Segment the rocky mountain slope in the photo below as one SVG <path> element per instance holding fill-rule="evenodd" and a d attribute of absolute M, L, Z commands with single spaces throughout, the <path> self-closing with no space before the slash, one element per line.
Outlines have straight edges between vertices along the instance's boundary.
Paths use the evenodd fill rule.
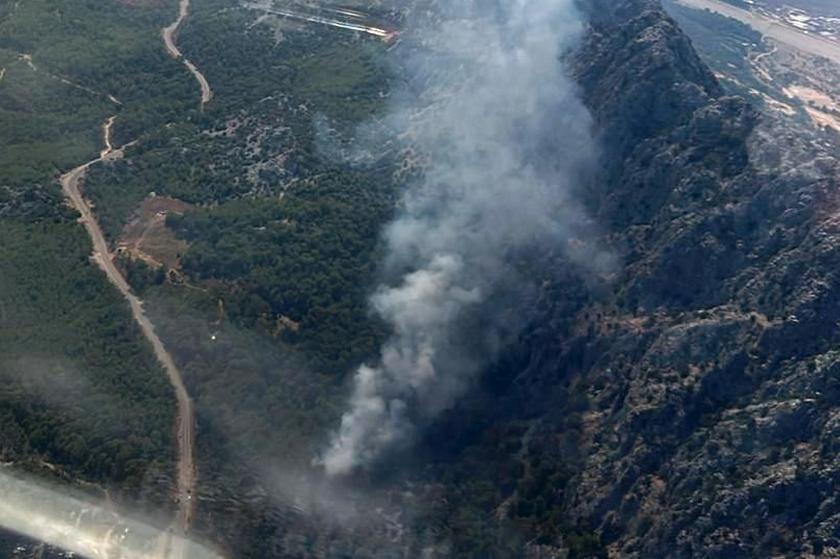
<path fill-rule="evenodd" d="M 454 557 L 499 558 L 836 556 L 840 551 L 837 502 L 840 372 L 835 346 L 840 299 L 834 287 L 838 265 L 836 204 L 837 162 L 798 136 L 779 133 L 778 126 L 739 97 L 728 97 L 685 36 L 655 0 L 582 0 L 590 23 L 585 42 L 572 57 L 573 72 L 595 121 L 601 151 L 601 171 L 582 192 L 599 233 L 579 241 L 609 248 L 618 260 L 612 275 L 582 277 L 562 256 L 540 255 L 546 279 L 526 333 L 483 378 L 482 385 L 433 426 L 408 460 L 390 462 L 354 481 L 375 495 L 378 520 L 357 511 L 369 526 L 350 525 L 353 536 L 275 504 L 248 505 L 255 513 L 245 540 L 258 533 L 269 552 L 289 557 Z"/>
<path fill-rule="evenodd" d="M 532 466 L 557 453 L 557 441 L 568 437 L 568 417 L 577 414 L 577 457 L 565 460 L 575 472 L 556 505 L 578 525 L 593 530 L 614 557 L 770 557 L 837 556 L 840 552 L 840 505 L 837 501 L 840 379 L 837 346 L 840 298 L 838 294 L 837 161 L 780 140 L 754 110 L 740 98 L 727 97 L 694 52 L 690 42 L 653 0 L 593 1 L 587 4 L 593 25 L 576 62 L 576 74 L 600 131 L 606 168 L 590 192 L 592 209 L 621 261 L 620 271 L 584 302 L 561 295 L 567 287 L 546 290 L 541 314 L 527 338 L 526 366 L 515 377 L 516 403 L 524 410 L 539 410 L 526 455 Z M 556 399 L 558 383 L 579 394 L 577 398 Z"/>

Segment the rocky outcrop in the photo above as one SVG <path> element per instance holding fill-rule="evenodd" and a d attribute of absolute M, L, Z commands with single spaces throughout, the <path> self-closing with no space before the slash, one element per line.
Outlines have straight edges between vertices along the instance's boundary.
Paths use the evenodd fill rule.
<path fill-rule="evenodd" d="M 840 555 L 840 503 L 837 498 L 840 475 L 840 355 L 834 350 L 840 334 L 840 246 L 837 195 L 837 161 L 813 154 L 790 161 L 780 156 L 769 127 L 743 99 L 725 96 L 684 35 L 653 0 L 590 1 L 592 25 L 586 44 L 576 56 L 576 75 L 599 128 L 606 169 L 590 193 L 591 208 L 621 260 L 621 271 L 591 300 L 574 309 L 560 287 L 548 288 L 528 341 L 529 363 L 517 377 L 518 396 L 528 409 L 554 409 L 540 419 L 542 444 L 531 443 L 544 455 L 569 426 L 562 418 L 581 414 L 579 455 L 561 507 L 576 525 L 592 529 L 615 557 L 799 557 Z M 544 388 L 559 381 L 585 394 L 586 405 L 575 399 L 575 410 Z"/>

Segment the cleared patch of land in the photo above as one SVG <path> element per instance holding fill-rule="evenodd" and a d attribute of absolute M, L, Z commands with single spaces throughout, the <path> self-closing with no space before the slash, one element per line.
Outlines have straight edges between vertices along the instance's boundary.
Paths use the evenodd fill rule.
<path fill-rule="evenodd" d="M 783 92 L 791 98 L 795 98 L 800 100 L 804 103 L 806 112 L 816 126 L 823 128 L 830 128 L 840 132 L 840 104 L 828 94 L 822 91 L 810 87 L 798 85 L 792 85 L 783 89 Z"/>
<path fill-rule="evenodd" d="M 828 113 L 809 107 L 804 108 L 816 126 L 826 128 L 830 128 L 840 132 L 840 118 Z"/>
<path fill-rule="evenodd" d="M 830 110 L 840 110 L 840 105 L 828 94 L 810 87 L 795 85 L 783 89 L 788 96 L 798 98 L 802 100 L 806 103 L 822 109 Z"/>
<path fill-rule="evenodd" d="M 127 253 L 133 258 L 138 259 L 155 268 L 164 267 L 171 269 L 179 269 L 182 255 L 186 253 L 188 246 L 186 242 L 177 238 L 173 231 L 166 226 L 166 217 L 170 214 L 183 214 L 193 206 L 174 198 L 154 196 L 146 199 L 141 205 L 135 218 L 127 224 L 118 243 L 118 251 Z"/>

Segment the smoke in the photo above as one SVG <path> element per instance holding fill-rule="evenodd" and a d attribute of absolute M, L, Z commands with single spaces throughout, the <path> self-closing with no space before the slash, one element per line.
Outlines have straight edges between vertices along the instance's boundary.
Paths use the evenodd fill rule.
<path fill-rule="evenodd" d="M 418 428 L 446 409 L 469 388 L 472 379 L 516 333 L 525 319 L 523 299 L 529 285 L 511 264 L 524 252 L 572 245 L 573 229 L 585 219 L 572 194 L 595 157 L 589 117 L 561 60 L 580 36 L 583 26 L 573 0 L 509 0 L 505 2 L 456 0 L 409 31 L 395 54 L 410 80 L 396 93 L 390 123 L 395 136 L 406 138 L 426 162 L 421 177 L 406 190 L 398 216 L 386 229 L 388 280 L 372 295 L 372 309 L 392 326 L 393 335 L 382 349 L 378 365 L 359 367 L 349 408 L 321 461 L 329 475 L 342 475 L 374 461 L 385 452 L 411 440 Z M 569 259 L 588 264 L 608 261 L 608 257 L 591 250 L 567 251 Z"/>

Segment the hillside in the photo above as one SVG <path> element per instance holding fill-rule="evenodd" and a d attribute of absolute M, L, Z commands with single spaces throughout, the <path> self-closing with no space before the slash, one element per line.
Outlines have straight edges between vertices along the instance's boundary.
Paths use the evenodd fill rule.
<path fill-rule="evenodd" d="M 815 556 L 836 546 L 836 438 L 835 307 L 835 231 L 832 204 L 838 162 L 823 154 L 794 163 L 778 157 L 774 166 L 757 165 L 785 149 L 761 131 L 756 112 L 737 97 L 727 97 L 695 55 L 689 42 L 654 2 L 628 1 L 599 6 L 591 35 L 578 58 L 580 82 L 605 139 L 610 164 L 602 183 L 593 193 L 593 204 L 613 246 L 620 248 L 624 267 L 604 293 L 569 318 L 568 303 L 552 294 L 528 341 L 528 366 L 517 375 L 517 385 L 526 386 L 526 406 L 533 410 L 535 400 L 552 409 L 549 417 L 566 417 L 577 411 L 580 457 L 560 509 L 601 534 L 602 542 L 622 556 L 661 557 Z M 580 392 L 578 410 L 561 408 L 538 395 L 558 381 Z M 545 444 L 565 431 L 554 421 L 541 423 Z"/>
<path fill-rule="evenodd" d="M 125 151 L 90 166 L 81 183 L 115 262 L 176 365 L 196 408 L 196 486 L 187 496 L 196 512 L 189 533 L 229 558 L 369 558 L 828 557 L 840 554 L 838 489 L 840 332 L 838 164 L 829 131 L 805 130 L 804 111 L 791 126 L 756 104 L 780 92 L 752 85 L 748 63 L 717 78 L 657 0 L 580 0 L 581 26 L 569 23 L 559 55 L 523 29 L 554 29 L 533 19 L 478 46 L 460 42 L 481 35 L 436 0 L 340 5 L 290 2 L 285 16 L 272 3 L 205 0 L 193 4 L 174 37 L 183 59 L 168 55 L 160 31 L 177 17 L 176 1 L 120 2 L 104 8 L 79 0 L 0 6 L 0 196 L 0 469 L 35 474 L 104 501 L 109 511 L 159 514 L 162 531 L 185 496 L 177 494 L 175 393 L 124 299 L 89 258 L 91 246 L 75 211 L 63 204 L 58 176 L 96 157 L 110 139 Z M 412 352 L 417 316 L 430 319 L 446 359 L 418 351 L 423 368 L 404 389 L 392 378 L 378 376 L 379 428 L 410 425 L 403 439 L 336 477 L 324 472 L 323 453 L 347 419 L 360 380 Z M 387 305 L 411 307 L 399 285 L 427 287 L 423 258 L 473 269 L 466 282 L 400 321 Z M 523 38 L 552 65 L 501 79 L 493 72 L 509 62 L 479 55 L 476 76 L 457 58 Z M 519 183 L 522 172 L 563 177 L 562 201 L 544 199 L 542 189 L 506 191 L 493 181 Z M 0 554 L 29 558 L 62 554 L 12 535 L 1 535 Z M 703 56 L 730 52 L 749 32 L 735 26 L 723 47 L 704 42 Z M 448 87 L 452 77 L 477 80 L 475 94 Z M 413 231 L 420 240 L 401 256 L 393 249 Z M 540 223 L 560 222 L 558 235 L 541 237 Z M 489 218 L 463 204 L 476 192 Z M 447 191 L 453 176 L 481 188 Z M 516 105 L 531 102 L 547 114 L 519 114 Z M 466 226 L 453 232 L 432 228 L 446 219 Z M 451 243 L 464 247 L 448 259 L 436 258 Z M 197 71 L 214 94 L 201 100 Z M 500 130 L 517 141 L 495 144 Z M 113 115 L 113 139 L 101 131 Z"/>

